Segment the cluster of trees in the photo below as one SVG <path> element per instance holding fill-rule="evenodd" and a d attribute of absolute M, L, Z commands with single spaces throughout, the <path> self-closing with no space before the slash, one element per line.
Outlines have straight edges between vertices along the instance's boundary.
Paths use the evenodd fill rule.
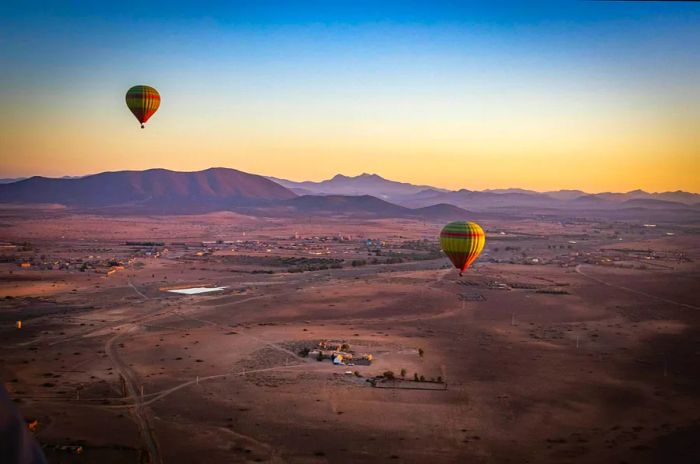
<path fill-rule="evenodd" d="M 351 265 L 354 267 L 364 266 L 370 264 L 368 265 L 390 264 L 394 264 L 403 263 L 404 259 L 401 257 L 395 256 L 393 257 L 389 257 L 384 260 L 381 260 L 377 258 L 373 258 L 369 261 L 363 259 L 361 260 L 355 260 L 351 261 Z"/>
<path fill-rule="evenodd" d="M 441 376 L 436 377 L 438 378 L 432 377 L 428 380 L 422 375 L 419 376 L 417 373 L 414 373 L 414 381 L 419 382 L 444 383 Z"/>
<path fill-rule="evenodd" d="M 443 380 L 441 376 L 436 377 L 432 377 L 428 379 L 423 375 L 419 375 L 418 373 L 414 373 L 413 381 L 418 382 L 422 382 L 443 383 Z M 389 370 L 390 371 L 386 371 L 381 375 L 387 380 L 396 380 L 396 376 L 395 376 L 394 372 Z M 405 368 L 402 368 L 400 372 L 401 378 L 405 380 L 407 372 Z"/>
<path fill-rule="evenodd" d="M 225 264 L 234 265 L 256 265 L 268 267 L 297 267 L 306 270 L 317 270 L 323 268 L 327 269 L 330 267 L 340 267 L 344 259 L 334 258 L 317 258 L 295 257 L 264 256 L 242 255 L 235 255 L 233 256 L 225 256 L 219 257 L 219 260 Z"/>
<path fill-rule="evenodd" d="M 324 264 L 318 265 L 306 265 L 298 267 L 290 268 L 286 272 L 293 273 L 297 273 L 318 271 L 323 270 L 334 269 L 338 269 L 342 268 L 342 264 L 338 263 L 339 262 L 335 262 L 329 265 Z"/>
<path fill-rule="evenodd" d="M 331 266 L 334 264 L 341 264 L 343 260 L 342 259 L 326 258 L 317 258 L 295 257 L 284 257 L 282 258 L 275 258 L 280 261 L 281 265 L 322 265 Z"/>

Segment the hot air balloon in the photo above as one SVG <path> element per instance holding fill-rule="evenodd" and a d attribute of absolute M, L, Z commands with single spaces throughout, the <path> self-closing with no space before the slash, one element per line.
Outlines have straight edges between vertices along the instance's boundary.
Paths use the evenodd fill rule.
<path fill-rule="evenodd" d="M 126 103 L 128 107 L 141 124 L 141 128 L 144 128 L 144 125 L 157 110 L 160 104 L 160 96 L 157 90 L 152 87 L 144 85 L 137 85 L 129 89 L 126 94 Z"/>
<path fill-rule="evenodd" d="M 440 234 L 440 244 L 443 251 L 449 258 L 456 268 L 460 270 L 460 276 L 471 264 L 479 255 L 483 249 L 485 242 L 485 235 L 483 229 L 477 224 L 473 222 L 457 221 L 448 224 L 443 228 Z"/>

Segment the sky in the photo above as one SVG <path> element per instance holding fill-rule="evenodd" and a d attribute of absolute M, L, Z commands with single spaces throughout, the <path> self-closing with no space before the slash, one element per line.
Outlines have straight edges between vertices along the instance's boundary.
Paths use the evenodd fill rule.
<path fill-rule="evenodd" d="M 591 192 L 632 190 L 700 192 L 700 3 L 672 2 L 263 2 L 172 2 L 3 2 L 0 6 L 0 177 L 83 175 L 96 172 L 159 167 L 187 171 L 219 166 L 294 180 L 321 180 L 337 174 L 377 173 L 390 179 L 455 189 L 528 188 L 537 190 L 580 189 Z M 125 106 L 124 93 L 134 84 L 152 85 L 161 93 L 162 105 L 143 130 Z"/>

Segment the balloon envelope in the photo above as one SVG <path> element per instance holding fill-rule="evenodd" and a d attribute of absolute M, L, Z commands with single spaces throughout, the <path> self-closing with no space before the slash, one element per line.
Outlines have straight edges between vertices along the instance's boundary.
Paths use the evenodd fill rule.
<path fill-rule="evenodd" d="M 126 94 L 126 103 L 128 107 L 140 123 L 142 128 L 144 123 L 156 112 L 160 104 L 160 96 L 157 90 L 152 87 L 144 85 L 137 85 L 129 89 Z"/>
<path fill-rule="evenodd" d="M 483 249 L 485 242 L 485 235 L 483 229 L 477 224 L 473 222 L 458 221 L 447 224 L 440 233 L 440 244 L 443 251 L 453 263 L 456 268 L 460 270 L 460 275 L 479 255 Z"/>

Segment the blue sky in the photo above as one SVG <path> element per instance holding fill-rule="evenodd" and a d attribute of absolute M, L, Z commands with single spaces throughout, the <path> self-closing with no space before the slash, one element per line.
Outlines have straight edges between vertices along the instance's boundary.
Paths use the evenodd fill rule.
<path fill-rule="evenodd" d="M 221 164 L 264 174 L 319 179 L 339 171 L 350 174 L 374 170 L 389 177 L 452 186 L 505 187 L 509 186 L 554 187 L 613 189 L 612 178 L 601 184 L 588 164 L 591 156 L 615 170 L 639 156 L 642 164 L 618 188 L 700 188 L 686 172 L 698 163 L 692 152 L 700 143 L 693 133 L 700 116 L 700 4 L 677 2 L 455 2 L 174 2 L 119 3 L 95 2 L 17 2 L 0 5 L 0 63 L 1 133 L 9 142 L 3 152 L 3 175 L 78 174 L 96 170 L 161 166 L 176 169 L 194 169 Z M 136 83 L 152 84 L 162 92 L 163 105 L 150 124 L 151 133 L 134 140 L 121 102 L 125 89 Z M 497 160 L 480 178 L 450 176 L 426 170 L 421 161 L 428 157 L 466 168 L 479 153 Z M 551 174 L 530 173 L 523 167 L 552 160 Z M 578 175 L 560 176 L 555 170 L 578 165 Z M 186 160 L 193 147 L 200 149 L 199 164 Z M 97 160 L 86 156 L 97 151 L 105 154 Z M 304 171 L 295 170 L 299 160 L 306 160 Z M 15 160 L 20 152 L 27 162 Z"/>

